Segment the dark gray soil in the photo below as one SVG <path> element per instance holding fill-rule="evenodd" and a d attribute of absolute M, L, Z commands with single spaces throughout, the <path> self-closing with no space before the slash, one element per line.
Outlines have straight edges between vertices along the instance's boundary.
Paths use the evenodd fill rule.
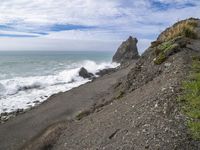
<path fill-rule="evenodd" d="M 64 93 L 60 93 L 52 96 L 45 102 L 41 105 L 32 110 L 29 111 L 23 114 L 21 114 L 5 123 L 0 125 L 0 150 L 13 150 L 17 149 L 37 135 L 46 128 L 57 122 L 69 120 L 74 117 L 78 113 L 83 110 L 93 107 L 97 103 L 104 103 L 103 96 L 110 94 L 111 90 L 109 90 L 119 79 L 125 75 L 130 71 L 130 67 L 125 69 L 115 72 L 109 75 L 105 75 L 102 77 L 95 79 L 94 81 L 73 89 L 69 91 Z"/>
<path fill-rule="evenodd" d="M 54 142 L 48 142 L 48 140 L 40 140 L 48 131 L 48 129 L 40 134 L 39 138 L 34 139 L 25 145 L 25 149 L 28 150 L 46 149 L 44 147 L 54 150 L 78 150 L 82 149 L 93 150 L 101 149 L 108 150 L 138 150 L 149 149 L 153 150 L 157 149 L 168 150 L 198 150 L 200 147 L 200 142 L 192 140 L 186 125 L 186 117 L 181 112 L 177 98 L 181 91 L 181 83 L 188 75 L 191 65 L 192 57 L 200 53 L 191 49 L 185 48 L 171 56 L 161 65 L 154 65 L 152 51 L 150 48 L 127 74 L 112 86 L 107 94 L 99 97 L 95 97 L 97 102 L 93 108 L 86 111 L 81 112 L 79 117 L 75 120 L 67 124 L 60 135 L 54 137 Z M 108 102 L 105 106 L 101 105 L 104 101 Z M 193 41 L 190 45 L 195 45 L 197 41 Z"/>
<path fill-rule="evenodd" d="M 101 149 L 109 150 L 113 149 L 126 150 L 131 150 L 135 149 L 138 150 L 149 149 L 154 150 L 158 149 L 167 150 L 172 150 L 176 149 L 183 150 L 198 150 L 200 147 L 200 142 L 192 140 L 187 129 L 185 116 L 181 113 L 177 98 L 177 95 L 181 92 L 180 85 L 183 79 L 188 75 L 189 65 L 191 62 L 191 57 L 197 53 L 185 49 L 169 58 L 163 65 L 154 67 L 148 62 L 143 63 L 141 70 L 137 72 L 137 76 L 135 79 L 134 74 L 129 74 L 129 84 L 131 80 L 140 82 L 133 82 L 134 84 L 129 87 L 129 91 L 119 98 L 108 105 L 77 122 L 72 123 L 65 129 L 60 137 L 54 145 L 53 150 L 71 150 L 88 149 L 92 150 Z M 150 78 L 143 78 L 147 73 Z M 152 66 L 153 72 L 147 69 Z"/>

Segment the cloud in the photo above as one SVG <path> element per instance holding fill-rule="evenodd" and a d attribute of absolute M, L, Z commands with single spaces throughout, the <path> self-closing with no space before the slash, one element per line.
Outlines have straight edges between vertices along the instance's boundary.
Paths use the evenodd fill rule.
<path fill-rule="evenodd" d="M 67 49 L 81 50 L 85 49 L 98 50 L 102 49 L 115 50 L 116 46 L 119 45 L 120 41 L 125 40 L 130 35 L 136 36 L 141 41 L 139 45 L 141 52 L 149 45 L 150 41 L 154 40 L 162 30 L 169 26 L 176 21 L 190 17 L 200 17 L 200 0 L 125 0 L 72 0 L 47 0 L 1 0 L 0 11 L 0 50 L 23 50 L 21 49 L 36 50 L 49 49 L 56 48 L 62 50 Z M 14 46 L 9 45 L 10 41 L 16 44 Z M 81 44 L 77 45 L 75 41 Z M 36 42 L 38 46 L 34 46 Z M 54 46 L 52 43 L 59 46 Z M 105 44 L 104 46 L 100 44 Z"/>

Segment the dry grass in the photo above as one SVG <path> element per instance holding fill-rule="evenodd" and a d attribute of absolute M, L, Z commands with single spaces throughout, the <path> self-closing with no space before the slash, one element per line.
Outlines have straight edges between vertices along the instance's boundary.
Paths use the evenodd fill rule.
<path fill-rule="evenodd" d="M 180 48 L 184 47 L 182 43 L 176 42 L 187 38 L 191 38 L 194 39 L 198 38 L 195 29 L 198 25 L 198 24 L 197 20 L 193 19 L 189 19 L 189 20 L 182 21 L 177 23 L 173 26 L 165 31 L 163 33 L 159 39 L 160 40 L 155 41 L 151 43 L 151 48 L 154 48 L 154 53 L 156 57 L 154 60 L 154 62 L 156 65 L 160 65 L 161 64 L 171 55 L 179 51 L 180 49 Z M 184 43 L 186 43 L 185 41 Z"/>
<path fill-rule="evenodd" d="M 193 20 L 186 20 L 188 21 L 184 21 L 179 23 L 175 25 L 171 28 L 165 33 L 165 39 L 163 40 L 167 41 L 179 36 L 180 36 L 196 39 L 197 37 L 197 35 L 194 30 L 195 30 L 195 26 L 196 28 L 198 24 L 197 21 Z"/>

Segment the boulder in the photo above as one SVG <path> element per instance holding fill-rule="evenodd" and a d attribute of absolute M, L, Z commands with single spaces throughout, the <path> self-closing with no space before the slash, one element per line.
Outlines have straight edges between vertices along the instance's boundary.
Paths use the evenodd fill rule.
<path fill-rule="evenodd" d="M 137 59 L 140 57 L 138 52 L 137 45 L 138 40 L 137 39 L 132 37 L 131 35 L 127 40 L 122 43 L 113 57 L 113 62 L 116 62 L 121 64 L 126 63 L 132 60 Z"/>
<path fill-rule="evenodd" d="M 84 78 L 91 78 L 95 76 L 93 74 L 88 72 L 84 67 L 82 67 L 79 72 L 79 76 L 83 77 Z"/>

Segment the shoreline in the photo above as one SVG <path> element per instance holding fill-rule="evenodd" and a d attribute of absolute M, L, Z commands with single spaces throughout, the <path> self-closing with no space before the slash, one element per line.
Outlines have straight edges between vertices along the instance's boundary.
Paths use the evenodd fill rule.
<path fill-rule="evenodd" d="M 95 106 L 99 106 L 107 103 L 113 97 L 106 97 L 112 93 L 112 87 L 124 76 L 130 71 L 131 67 L 127 68 L 121 68 L 116 71 L 113 71 L 95 79 L 92 81 L 74 88 L 66 92 L 62 92 L 53 95 L 41 104 L 36 107 L 32 108 L 31 110 L 19 113 L 17 116 L 10 119 L 6 122 L 0 125 L 0 141 L 1 144 L 0 149 L 4 149 L 8 147 L 12 150 L 20 147 L 28 141 L 38 135 L 42 131 L 49 126 L 57 122 L 78 119 L 76 116 L 81 114 L 81 113 L 91 109 Z M 1 137 L 3 135 L 7 136 Z"/>
<path fill-rule="evenodd" d="M 96 77 L 95 75 L 92 79 L 88 79 L 88 81 L 84 83 L 70 89 L 66 91 L 62 92 L 63 91 L 56 93 L 55 93 L 51 95 L 41 102 L 38 101 L 32 102 L 36 104 L 35 105 L 28 108 L 22 109 L 20 109 L 20 108 L 12 112 L 6 112 L 0 113 L 0 125 L 5 123 L 11 119 L 17 117 L 17 116 L 25 113 L 34 109 L 38 107 L 53 97 L 53 96 L 58 95 L 63 93 L 68 92 L 83 85 L 87 84 L 91 82 L 94 82 L 96 79 L 101 77 L 107 74 L 117 71 L 117 70 L 119 66 L 115 68 L 108 68 L 100 70 L 96 73 L 95 72 Z"/>
<path fill-rule="evenodd" d="M 74 89 L 77 88 L 78 88 L 83 85 L 87 85 L 86 84 L 94 81 L 89 81 L 85 83 L 73 88 L 63 92 L 60 92 L 53 94 L 50 96 L 45 100 L 40 103 L 37 103 L 33 106 L 26 109 L 17 109 L 16 111 L 10 112 L 5 112 L 0 114 L 0 125 L 5 123 L 11 119 L 12 119 L 18 116 L 19 115 L 26 113 L 35 109 L 38 107 L 40 107 L 40 105 L 42 105 L 47 102 L 50 100 L 48 99 L 52 99 L 50 98 L 58 95 L 59 95 L 63 93 L 69 92 Z"/>
<path fill-rule="evenodd" d="M 33 106 L 44 101 L 49 97 L 54 94 L 61 92 L 65 92 L 71 89 L 87 82 L 92 79 L 82 77 L 79 73 L 81 68 L 85 68 L 89 72 L 94 75 L 103 69 L 108 68 L 115 68 L 118 64 L 113 63 L 102 58 L 102 61 L 97 60 L 95 61 L 87 59 L 76 60 L 74 63 L 67 63 L 67 61 L 60 66 L 59 60 L 55 66 L 56 61 L 52 60 L 54 63 L 52 67 L 44 64 L 41 66 L 32 66 L 29 64 L 21 67 L 33 67 L 38 68 L 38 71 L 32 71 L 28 69 L 24 71 L 18 71 L 20 72 L 24 72 L 24 75 L 18 74 L 13 73 L 13 76 L 9 76 L 12 69 L 8 72 L 8 76 L 4 78 L 1 78 L 0 85 L 0 114 L 6 115 L 7 114 L 12 114 L 9 112 L 17 113 L 22 111 L 22 109 L 28 109 Z M 40 70 L 44 67 L 51 68 L 46 71 Z M 95 57 L 94 55 L 90 57 Z M 12 65 L 14 68 L 13 64 Z"/>

